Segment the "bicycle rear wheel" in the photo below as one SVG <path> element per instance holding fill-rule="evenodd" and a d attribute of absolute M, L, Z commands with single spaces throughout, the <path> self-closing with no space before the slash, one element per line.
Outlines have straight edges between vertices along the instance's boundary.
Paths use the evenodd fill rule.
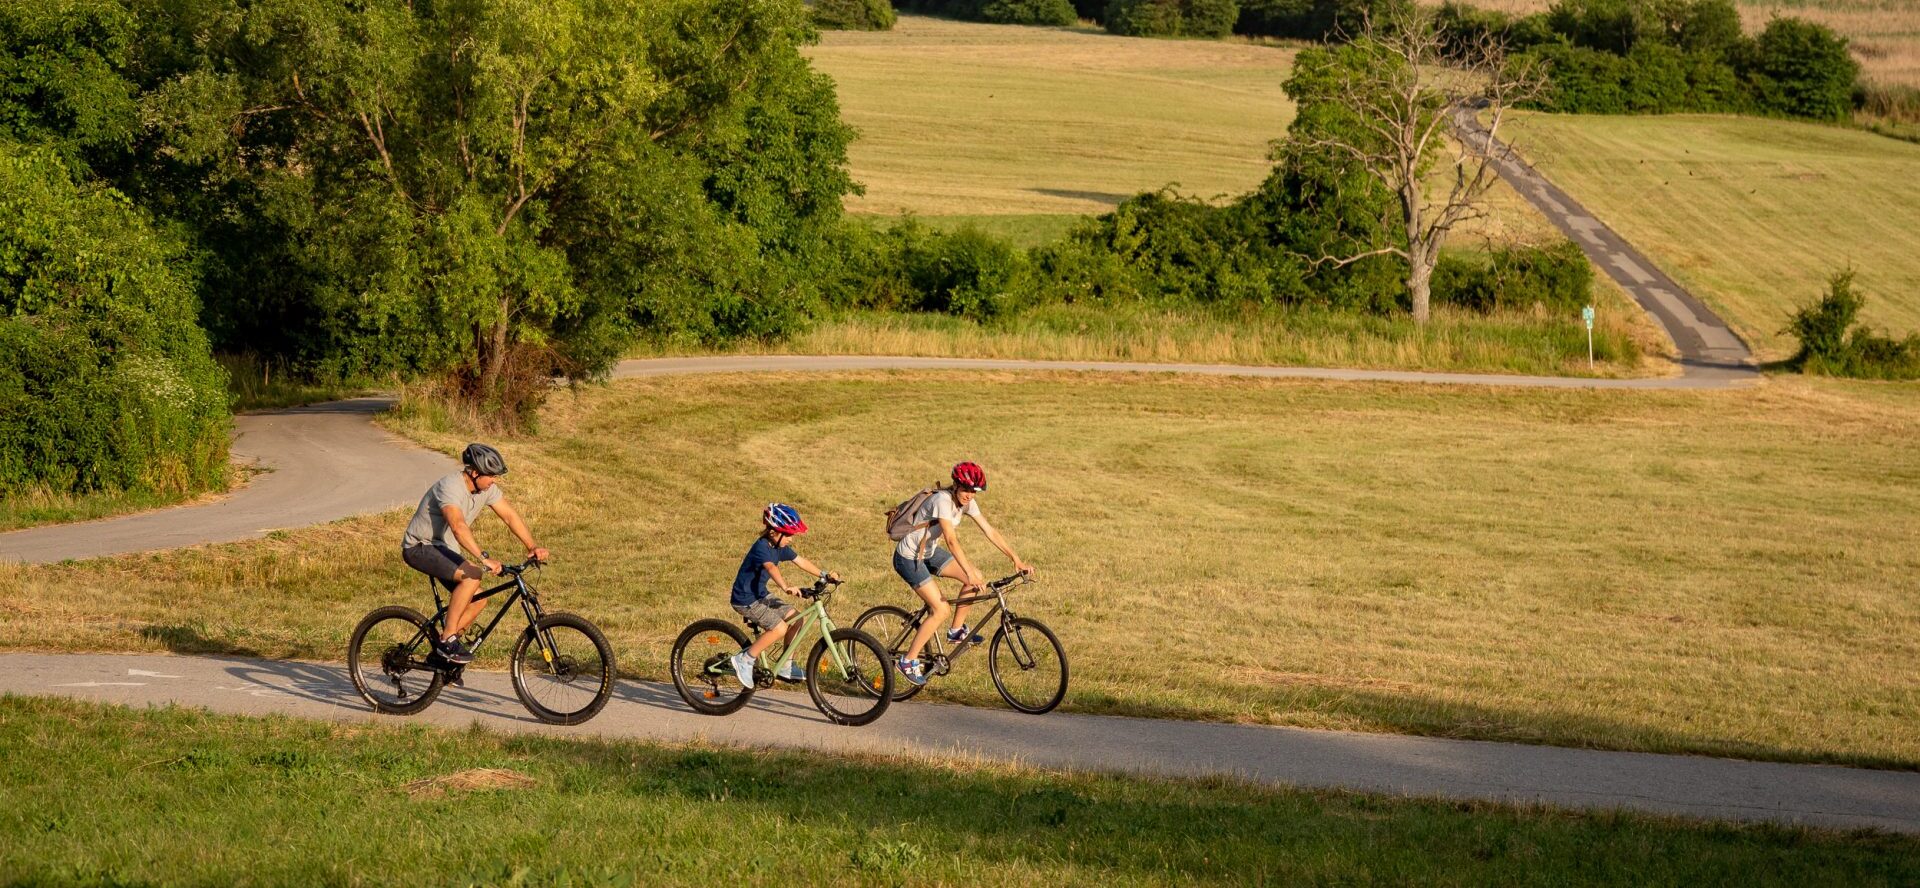
<path fill-rule="evenodd" d="M 395 605 L 377 609 L 366 616 L 353 630 L 348 649 L 348 666 L 351 679 L 357 691 L 377 712 L 399 715 L 416 714 L 432 703 L 445 684 L 445 675 L 424 662 L 432 650 L 431 639 L 433 631 L 428 619 L 412 608 Z"/>
<path fill-rule="evenodd" d="M 856 726 L 868 724 L 883 715 L 892 699 L 894 676 L 890 658 L 884 648 L 869 633 L 856 629 L 839 629 L 832 632 L 833 652 L 829 651 L 826 640 L 818 641 L 807 658 L 806 669 L 808 691 L 816 707 L 835 724 Z"/>
<path fill-rule="evenodd" d="M 729 661 L 730 657 L 747 647 L 749 642 L 745 632 L 730 622 L 718 619 L 702 619 L 688 626 L 674 642 L 670 655 L 670 672 L 676 689 L 684 701 L 697 712 L 710 715 L 728 715 L 740 709 L 753 696 L 754 688 L 741 686 Z"/>
<path fill-rule="evenodd" d="M 1064 698 L 1068 682 L 1068 664 L 1064 650 L 1051 630 L 1037 620 L 1022 617 L 1012 619 L 997 632 L 988 653 L 988 668 L 995 685 L 1002 696 L 1013 708 L 1025 713 L 1042 714 L 1055 708 Z"/>
<path fill-rule="evenodd" d="M 616 666 L 611 646 L 600 630 L 584 618 L 567 612 L 546 615 L 519 637 L 511 654 L 511 678 L 516 694 L 526 708 L 540 720 L 553 724 L 576 725 L 595 717 L 611 697 Z M 538 642 L 545 638 L 551 645 Z"/>
<path fill-rule="evenodd" d="M 909 699 L 923 689 L 924 685 L 917 685 L 894 674 L 893 661 L 903 655 L 911 643 L 918 624 L 909 612 L 896 606 L 882 605 L 870 608 L 856 619 L 853 628 L 863 631 L 878 642 L 887 655 L 885 662 L 891 675 L 898 680 L 893 681 L 892 700 L 899 701 Z"/>

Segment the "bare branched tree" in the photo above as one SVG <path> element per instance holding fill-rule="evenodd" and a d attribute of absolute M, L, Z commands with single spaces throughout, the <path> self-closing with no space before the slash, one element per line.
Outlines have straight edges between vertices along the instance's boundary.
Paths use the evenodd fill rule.
<path fill-rule="evenodd" d="M 1455 227 L 1486 215 L 1484 197 L 1498 177 L 1495 165 L 1512 151 L 1496 137 L 1510 107 L 1538 95 L 1546 83 L 1540 71 L 1522 59 L 1509 59 L 1501 34 L 1441 34 L 1430 11 L 1418 9 L 1380 22 L 1368 21 L 1360 35 L 1348 45 L 1327 49 L 1329 64 L 1305 100 L 1329 103 L 1319 125 L 1294 128 L 1288 139 L 1297 147 L 1342 158 L 1396 195 L 1405 240 L 1350 255 L 1311 257 L 1316 265 L 1343 266 L 1371 256 L 1394 255 L 1407 262 L 1406 282 L 1416 322 L 1424 324 L 1430 316 L 1430 280 L 1442 243 Z"/>

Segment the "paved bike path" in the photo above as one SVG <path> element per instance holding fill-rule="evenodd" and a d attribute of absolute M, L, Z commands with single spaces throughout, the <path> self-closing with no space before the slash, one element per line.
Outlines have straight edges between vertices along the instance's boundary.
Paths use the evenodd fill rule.
<path fill-rule="evenodd" d="M 433 481 L 458 468 L 452 460 L 386 433 L 371 422 L 374 415 L 392 404 L 387 398 L 359 398 L 236 416 L 231 449 L 235 465 L 250 465 L 262 471 L 237 490 L 210 503 L 172 507 L 95 521 L 39 527 L 0 534 L 0 562 L 46 563 L 261 537 L 275 529 L 296 528 L 413 504 Z"/>
<path fill-rule="evenodd" d="M 895 704 L 877 723 L 856 729 L 829 724 L 802 692 L 764 692 L 733 717 L 707 717 L 687 710 L 670 685 L 620 680 L 606 709 L 587 725 L 563 728 L 538 723 L 521 708 L 504 673 L 470 672 L 465 687 L 449 687 L 432 707 L 411 719 L 374 715 L 356 694 L 341 665 L 199 656 L 0 653 L 0 692 L 58 696 L 135 706 L 174 703 L 226 713 L 464 727 L 475 722 L 499 731 L 771 747 L 920 759 L 953 757 L 1047 768 L 1183 777 L 1221 775 L 1267 784 L 1602 810 L 1619 809 L 1670 815 L 1920 834 L 1920 773 L 1758 762 L 1330 731 L 1055 713 L 1033 717 L 1003 710 L 914 702 Z"/>
<path fill-rule="evenodd" d="M 1583 250 L 1594 266 L 1621 285 L 1672 339 L 1688 376 L 1740 378 L 1757 375 L 1748 345 L 1719 316 L 1565 192 L 1550 182 L 1507 145 L 1496 141 L 1492 152 L 1494 171 Z M 1454 114 L 1455 131 L 1477 145 L 1485 145 L 1490 138 L 1472 109 Z"/>

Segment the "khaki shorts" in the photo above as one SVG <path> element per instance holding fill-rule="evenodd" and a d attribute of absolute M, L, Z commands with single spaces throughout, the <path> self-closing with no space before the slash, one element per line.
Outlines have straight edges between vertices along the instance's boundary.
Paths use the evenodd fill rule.
<path fill-rule="evenodd" d="M 743 606 L 734 606 L 734 610 L 754 626 L 763 631 L 773 628 L 794 612 L 793 607 L 779 597 L 770 594 L 749 605 Z"/>

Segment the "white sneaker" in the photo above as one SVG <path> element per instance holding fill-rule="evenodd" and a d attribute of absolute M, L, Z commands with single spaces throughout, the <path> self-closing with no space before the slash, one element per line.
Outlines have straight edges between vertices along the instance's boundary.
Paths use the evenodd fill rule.
<path fill-rule="evenodd" d="M 777 674 L 777 678 L 790 682 L 804 682 L 806 678 L 806 672 L 797 662 L 789 660 Z"/>
<path fill-rule="evenodd" d="M 743 650 L 732 657 L 730 662 L 740 683 L 745 687 L 750 689 L 755 686 L 754 677 L 754 666 L 756 658 L 750 655 Z"/>

